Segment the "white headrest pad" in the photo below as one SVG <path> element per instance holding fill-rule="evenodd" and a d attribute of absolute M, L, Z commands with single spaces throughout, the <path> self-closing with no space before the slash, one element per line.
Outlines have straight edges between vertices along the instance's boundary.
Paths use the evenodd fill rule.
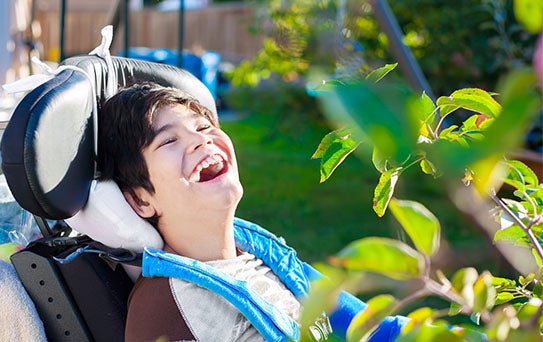
<path fill-rule="evenodd" d="M 113 248 L 124 248 L 138 253 L 143 251 L 144 247 L 148 247 L 159 249 L 163 248 L 163 240 L 154 227 L 148 222 L 136 214 L 125 199 L 122 193 L 116 183 L 112 181 L 98 181 L 94 180 L 91 185 L 88 201 L 82 210 L 81 210 L 74 216 L 66 220 L 70 227 L 80 233 L 85 234 L 94 240 Z"/>

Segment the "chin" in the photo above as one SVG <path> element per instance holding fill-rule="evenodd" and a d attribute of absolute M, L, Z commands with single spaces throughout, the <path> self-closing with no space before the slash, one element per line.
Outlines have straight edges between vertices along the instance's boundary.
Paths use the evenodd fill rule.
<path fill-rule="evenodd" d="M 229 203 L 228 207 L 232 207 L 236 208 L 238 205 L 243 195 L 243 188 L 241 184 L 239 184 L 239 186 L 231 193 L 229 198 L 225 202 L 225 203 Z"/>
<path fill-rule="evenodd" d="M 213 194 L 209 196 L 205 199 L 205 207 L 213 207 L 219 210 L 229 210 L 231 209 L 235 211 L 243 195 L 243 187 L 238 182 L 238 185 L 233 185 L 228 189 L 221 189 L 225 191 L 218 191 Z"/>

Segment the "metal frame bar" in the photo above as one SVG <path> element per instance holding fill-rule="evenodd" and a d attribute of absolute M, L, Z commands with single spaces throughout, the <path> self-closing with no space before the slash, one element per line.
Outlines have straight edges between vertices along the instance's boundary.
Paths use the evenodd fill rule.
<path fill-rule="evenodd" d="M 183 63 L 183 59 L 184 35 L 184 21 L 185 11 L 184 0 L 180 0 L 179 15 L 178 41 L 178 47 L 177 66 L 182 69 Z"/>
<path fill-rule="evenodd" d="M 66 0 L 61 0 L 60 15 L 60 36 L 59 41 L 60 39 L 59 46 L 59 62 L 63 60 L 64 60 L 65 56 L 64 49 L 65 34 L 66 4 Z"/>
<path fill-rule="evenodd" d="M 129 25 L 130 27 L 129 18 L 129 0 L 125 0 L 123 1 L 122 2 L 123 9 L 124 26 L 123 45 L 123 49 L 124 57 L 128 57 L 129 41 Z"/>
<path fill-rule="evenodd" d="M 432 90 L 419 65 L 409 48 L 403 42 L 403 33 L 399 25 L 386 0 L 369 0 L 373 7 L 375 16 L 382 30 L 387 36 L 389 40 L 391 52 L 397 60 L 407 80 L 411 86 L 417 90 L 425 92 L 431 99 L 435 101 L 435 97 Z"/>

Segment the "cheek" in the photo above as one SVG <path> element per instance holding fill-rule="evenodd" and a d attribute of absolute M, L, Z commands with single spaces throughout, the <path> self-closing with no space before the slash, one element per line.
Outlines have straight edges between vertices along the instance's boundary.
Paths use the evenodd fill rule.
<path fill-rule="evenodd" d="M 173 163 L 168 165 L 161 165 L 164 167 L 157 166 L 150 174 L 151 181 L 155 187 L 161 186 L 166 188 L 169 186 L 174 186 L 174 184 L 181 180 L 182 177 L 180 173 Z"/>
<path fill-rule="evenodd" d="M 160 158 L 151 158 L 146 160 L 148 166 L 149 176 L 152 183 L 155 188 L 162 186 L 168 187 L 169 186 L 173 186 L 172 182 L 181 178 L 181 163 L 178 158 L 167 158 L 161 154 Z"/>
<path fill-rule="evenodd" d="M 215 137 L 216 141 L 220 142 L 220 145 L 221 149 L 225 151 L 231 158 L 233 162 L 236 162 L 236 158 L 235 151 L 233 143 L 227 134 L 221 131 L 220 132 L 216 138 Z"/>
<path fill-rule="evenodd" d="M 160 208 L 162 212 L 168 207 L 183 205 L 191 198 L 191 193 L 188 181 L 177 173 L 163 169 L 155 171 L 151 176 L 151 181 L 155 190 L 153 195 L 156 205 Z"/>

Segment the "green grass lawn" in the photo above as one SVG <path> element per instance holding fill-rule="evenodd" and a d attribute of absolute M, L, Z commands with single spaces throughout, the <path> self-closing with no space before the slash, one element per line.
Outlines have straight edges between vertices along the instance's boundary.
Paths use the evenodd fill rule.
<path fill-rule="evenodd" d="M 369 157 L 360 159 L 350 155 L 327 182 L 319 184 L 319 160 L 311 160 L 311 155 L 328 129 L 323 127 L 305 128 L 294 140 L 291 134 L 276 133 L 273 139 L 268 139 L 273 120 L 271 116 L 251 114 L 238 120 L 222 122 L 222 127 L 231 137 L 235 144 L 241 179 L 244 186 L 244 196 L 238 208 L 237 216 L 256 222 L 286 239 L 288 243 L 297 249 L 300 256 L 310 262 L 324 261 L 327 256 L 337 252 L 351 241 L 367 236 L 385 236 L 406 240 L 392 216 L 388 214 L 379 219 L 372 209 L 373 190 L 380 174 L 372 167 Z M 423 175 L 419 170 L 413 170 L 403 175 L 398 184 L 396 194 L 397 198 L 418 200 L 428 207 L 441 220 L 444 238 L 450 242 L 449 247 L 460 255 L 468 256 L 466 261 L 479 267 L 490 267 L 494 256 L 478 230 L 453 207 L 446 194 L 431 177 Z"/>

